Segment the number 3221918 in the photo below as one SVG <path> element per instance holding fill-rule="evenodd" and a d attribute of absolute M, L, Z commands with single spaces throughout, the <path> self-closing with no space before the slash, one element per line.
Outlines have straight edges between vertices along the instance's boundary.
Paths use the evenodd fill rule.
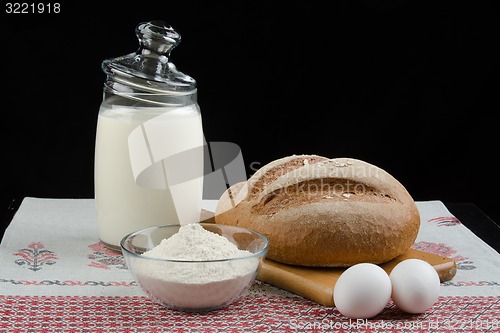
<path fill-rule="evenodd" d="M 5 4 L 5 9 L 7 14 L 44 14 L 42 13 L 51 14 L 55 14 L 60 13 L 61 9 L 61 3 L 30 3 L 24 2 L 20 3 L 14 2 L 16 3 L 9 3 L 9 2 Z"/>

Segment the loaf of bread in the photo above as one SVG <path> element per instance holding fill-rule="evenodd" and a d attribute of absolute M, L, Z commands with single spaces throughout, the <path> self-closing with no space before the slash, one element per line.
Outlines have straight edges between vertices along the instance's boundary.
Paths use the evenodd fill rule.
<path fill-rule="evenodd" d="M 271 162 L 260 169 L 247 181 L 233 185 L 222 195 L 217 206 L 215 217 L 215 223 L 245 227 L 262 233 L 268 237 L 270 241 L 267 258 L 283 263 L 297 265 L 323 267 L 347 267 L 361 262 L 378 263 L 386 262 L 407 251 L 413 243 L 418 233 L 420 222 L 419 212 L 411 196 L 402 184 L 387 172 L 375 166 L 360 160 L 349 158 L 330 159 L 315 155 L 294 155 Z"/>

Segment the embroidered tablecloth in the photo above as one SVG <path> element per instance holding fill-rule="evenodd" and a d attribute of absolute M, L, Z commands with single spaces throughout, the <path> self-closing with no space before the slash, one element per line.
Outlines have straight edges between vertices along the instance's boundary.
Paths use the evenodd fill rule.
<path fill-rule="evenodd" d="M 0 332 L 239 332 L 353 332 L 500 332 L 500 255 L 475 235 L 450 213 L 440 201 L 417 202 L 421 217 L 421 227 L 413 248 L 450 257 L 456 261 L 458 269 L 455 278 L 442 284 L 440 300 L 424 314 L 416 315 L 405 314 L 391 303 L 377 317 L 366 320 L 348 320 L 334 308 L 325 307 L 257 280 L 244 296 L 224 309 L 203 314 L 187 313 L 166 309 L 148 299 L 133 280 L 120 254 L 105 248 L 98 242 L 94 201 L 90 199 L 51 199 L 25 198 L 4 235 L 0 247 Z M 214 202 L 208 201 L 204 203 L 206 209 L 213 209 Z"/>

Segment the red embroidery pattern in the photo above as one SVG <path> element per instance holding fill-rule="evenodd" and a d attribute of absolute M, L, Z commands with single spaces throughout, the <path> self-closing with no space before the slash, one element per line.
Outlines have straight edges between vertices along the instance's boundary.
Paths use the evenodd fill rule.
<path fill-rule="evenodd" d="M 33 271 L 41 270 L 43 265 L 51 265 L 55 264 L 58 257 L 54 252 L 44 249 L 43 243 L 38 242 L 32 242 L 25 248 L 18 251 L 12 254 L 22 258 L 15 260 L 15 263 L 20 266 L 24 266 Z"/>
<path fill-rule="evenodd" d="M 74 287 L 96 287 L 134 287 L 138 284 L 134 281 L 95 281 L 61 280 L 24 280 L 4 279 L 0 278 L 0 283 L 9 283 L 14 285 L 33 286 L 60 286 L 67 287 L 65 286 Z"/>
<path fill-rule="evenodd" d="M 111 250 L 107 248 L 100 242 L 89 245 L 89 248 L 94 252 L 86 257 L 94 261 L 87 266 L 93 267 L 110 270 L 113 267 L 119 269 L 127 269 L 124 259 L 121 253 L 116 251 Z"/>
<path fill-rule="evenodd" d="M 262 295 L 248 295 L 224 309 L 203 314 L 178 312 L 164 308 L 141 296 L 112 297 L 46 296 L 0 296 L 0 332 L 126 332 L 148 332 L 152 333 L 171 332 L 349 332 L 499 332 L 500 296 L 480 297 L 440 297 L 437 303 L 424 314 L 412 315 L 401 312 L 398 308 L 391 304 L 380 314 L 374 318 L 366 320 L 350 320 L 344 317 L 334 308 L 324 307 L 298 297 L 281 297 Z"/>
<path fill-rule="evenodd" d="M 435 223 L 439 226 L 437 227 L 446 226 L 444 227 L 460 225 L 462 223 L 454 216 L 450 216 L 446 217 L 437 217 L 429 220 L 427 221 L 431 223 Z"/>
<path fill-rule="evenodd" d="M 439 255 L 447 257 L 453 259 L 457 265 L 457 269 L 464 270 L 472 270 L 477 268 L 470 259 L 462 256 L 458 255 L 456 250 L 449 246 L 443 243 L 436 243 L 421 241 L 414 244 L 412 248 Z"/>

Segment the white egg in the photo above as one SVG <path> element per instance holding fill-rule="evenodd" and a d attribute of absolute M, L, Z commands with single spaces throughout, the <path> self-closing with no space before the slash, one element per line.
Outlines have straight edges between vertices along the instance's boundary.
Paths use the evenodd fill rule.
<path fill-rule="evenodd" d="M 350 267 L 343 272 L 335 284 L 333 297 L 335 305 L 341 314 L 347 317 L 355 319 L 363 319 L 370 318 L 380 313 L 388 303 L 391 295 L 391 283 L 388 274 L 380 267 L 376 265 L 368 263 L 362 263 Z"/>
<path fill-rule="evenodd" d="M 435 269 L 428 263 L 422 260 L 416 259 L 408 259 L 397 264 L 391 272 L 390 277 L 392 288 L 392 299 L 396 306 L 403 311 L 414 314 L 423 313 L 433 305 L 437 300 L 439 296 L 440 286 L 440 282 L 439 277 Z"/>

